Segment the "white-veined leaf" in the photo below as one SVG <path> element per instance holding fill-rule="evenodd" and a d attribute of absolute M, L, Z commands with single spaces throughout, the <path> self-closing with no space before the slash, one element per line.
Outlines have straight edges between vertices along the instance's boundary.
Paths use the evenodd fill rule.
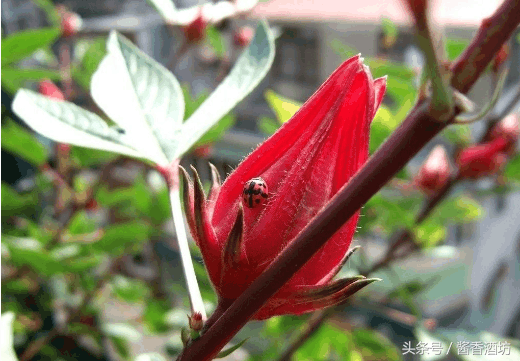
<path fill-rule="evenodd" d="M 128 137 L 116 128 L 110 127 L 100 117 L 69 102 L 51 99 L 26 89 L 21 89 L 17 93 L 13 102 L 13 111 L 29 125 L 32 129 L 48 138 L 57 142 L 69 143 L 80 146 L 110 151 L 136 157 L 142 156 L 130 143 Z"/>
<path fill-rule="evenodd" d="M 208 130 L 234 107 L 239 102 L 257 86 L 267 73 L 271 65 L 274 58 L 274 40 L 266 22 L 262 21 L 257 28 L 253 39 L 248 47 L 237 61 L 230 73 L 208 98 L 192 115 L 183 125 L 180 142 L 178 147 L 175 151 L 175 158 L 179 157 L 192 147 Z"/>
<path fill-rule="evenodd" d="M 13 344 L 13 329 L 12 325 L 15 318 L 14 312 L 6 312 L 1 315 L 0 328 L 1 332 L 0 353 L 2 356 L 2 360 L 9 361 L 17 361 L 18 359 L 15 352 Z"/>
<path fill-rule="evenodd" d="M 91 92 L 93 97 L 96 102 L 112 120 L 122 127 L 142 153 L 159 164 L 165 164 L 172 159 L 176 136 L 182 124 L 184 112 L 184 101 L 182 91 L 178 82 L 171 72 L 145 54 L 129 41 L 118 33 L 112 31 L 107 42 L 107 54 L 92 77 Z"/>

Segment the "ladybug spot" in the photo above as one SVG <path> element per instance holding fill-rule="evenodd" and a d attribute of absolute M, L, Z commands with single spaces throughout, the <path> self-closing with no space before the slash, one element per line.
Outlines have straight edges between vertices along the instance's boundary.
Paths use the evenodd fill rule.
<path fill-rule="evenodd" d="M 260 199 L 256 199 L 256 201 L 255 201 L 257 204 L 260 203 Z"/>

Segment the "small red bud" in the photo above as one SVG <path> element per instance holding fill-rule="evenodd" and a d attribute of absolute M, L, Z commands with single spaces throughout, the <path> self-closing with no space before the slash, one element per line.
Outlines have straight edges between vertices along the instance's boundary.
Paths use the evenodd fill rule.
<path fill-rule="evenodd" d="M 198 147 L 194 149 L 193 153 L 198 157 L 201 158 L 206 158 L 212 155 L 213 153 L 213 145 L 211 144 L 205 144 L 203 145 Z"/>
<path fill-rule="evenodd" d="M 488 143 L 481 144 L 463 149 L 459 154 L 457 158 L 457 163 L 459 166 L 459 173 L 462 178 L 477 179 L 481 177 L 496 174 L 503 166 L 507 161 L 507 157 L 504 152 L 508 145 L 508 143 L 504 138 L 500 137 Z"/>
<path fill-rule="evenodd" d="M 74 35 L 81 29 L 82 25 L 82 21 L 81 17 L 77 14 L 69 11 L 64 11 L 61 16 L 61 28 L 63 37 L 69 37 Z"/>
<path fill-rule="evenodd" d="M 204 39 L 207 23 L 203 17 L 201 13 L 192 23 L 182 28 L 185 36 L 186 40 L 191 43 L 195 43 L 199 42 Z"/>
<path fill-rule="evenodd" d="M 447 182 L 450 176 L 450 167 L 447 153 L 443 146 L 437 145 L 432 151 L 420 169 L 415 179 L 415 183 L 417 187 L 427 194 L 433 193 L 439 191 Z"/>
<path fill-rule="evenodd" d="M 490 136 L 491 140 L 502 138 L 506 140 L 508 144 L 506 148 L 504 149 L 504 153 L 511 155 L 515 153 L 516 149 L 516 144 L 519 138 L 520 134 L 520 124 L 519 115 L 515 113 L 511 113 L 500 121 L 493 129 Z"/>
<path fill-rule="evenodd" d="M 63 153 L 61 154 L 66 155 L 70 152 L 71 146 L 68 144 L 62 143 L 58 143 L 57 148 L 58 148 L 58 152 Z"/>
<path fill-rule="evenodd" d="M 190 329 L 194 330 L 195 331 L 199 331 L 201 330 L 203 326 L 203 322 L 201 313 L 197 312 L 196 312 L 190 317 L 188 314 L 189 325 Z"/>
<path fill-rule="evenodd" d="M 98 204 L 96 200 L 95 199 L 91 199 L 85 204 L 85 208 L 86 210 L 90 210 L 92 211 L 97 209 L 98 208 Z"/>
<path fill-rule="evenodd" d="M 64 94 L 63 93 L 51 80 L 47 79 L 45 79 L 40 82 L 38 86 L 38 92 L 43 95 L 50 98 L 60 100 L 64 100 L 65 98 Z"/>
<path fill-rule="evenodd" d="M 244 26 L 237 30 L 234 35 L 234 42 L 235 46 L 240 47 L 244 47 L 248 46 L 254 35 L 254 29 L 248 26 Z"/>

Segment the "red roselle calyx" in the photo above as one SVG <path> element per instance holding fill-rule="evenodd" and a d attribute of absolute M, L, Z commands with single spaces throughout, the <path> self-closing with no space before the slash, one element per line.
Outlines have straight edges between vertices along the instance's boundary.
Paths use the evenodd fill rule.
<path fill-rule="evenodd" d="M 516 113 L 511 113 L 496 124 L 490 135 L 491 140 L 502 138 L 507 141 L 508 144 L 504 152 L 510 155 L 515 153 L 516 149 L 516 145 L 519 138 L 520 132 L 520 124 L 519 115 Z"/>
<path fill-rule="evenodd" d="M 191 232 L 201 251 L 211 280 L 219 297 L 219 306 L 228 305 L 242 293 L 348 181 L 367 160 L 370 124 L 385 92 L 386 82 L 384 78 L 373 80 L 367 67 L 363 65 L 360 57 L 356 56 L 343 63 L 291 119 L 244 160 L 221 186 L 217 170 L 212 165 L 213 183 L 209 195 L 206 199 L 196 171 L 194 183 L 182 168 L 184 203 Z M 343 302 L 346 298 L 373 281 L 360 276 L 352 278 L 331 281 L 352 253 L 349 249 L 358 219 L 357 213 L 336 234 L 255 314 L 254 319 L 263 319 L 280 314 L 300 314 Z"/>
<path fill-rule="evenodd" d="M 38 92 L 43 95 L 50 98 L 58 100 L 62 100 L 66 99 L 63 93 L 51 80 L 46 79 L 41 81 L 38 85 Z"/>
<path fill-rule="evenodd" d="M 204 39 L 206 30 L 208 23 L 204 18 L 201 12 L 197 18 L 193 22 L 188 25 L 183 27 L 182 29 L 187 42 L 191 43 L 195 43 L 199 42 Z"/>
<path fill-rule="evenodd" d="M 244 47 L 248 46 L 254 35 L 254 29 L 248 26 L 245 26 L 240 28 L 234 33 L 234 38 L 233 38 L 235 46 L 240 47 Z"/>
<path fill-rule="evenodd" d="M 490 142 L 465 148 L 459 154 L 457 158 L 457 163 L 459 167 L 459 174 L 461 178 L 465 178 L 476 179 L 485 176 L 496 174 L 505 164 L 507 160 L 506 154 L 504 153 L 508 146 L 508 141 L 500 136 Z"/>
<path fill-rule="evenodd" d="M 417 187 L 425 193 L 428 194 L 434 193 L 441 189 L 447 182 L 450 176 L 450 166 L 448 156 L 445 148 L 441 145 L 437 145 L 432 151 L 420 169 L 414 181 Z"/>
<path fill-rule="evenodd" d="M 74 35 L 81 29 L 82 25 L 82 21 L 81 17 L 77 14 L 68 10 L 65 6 L 60 5 L 56 8 L 61 20 L 61 28 L 63 37 L 69 37 Z"/>

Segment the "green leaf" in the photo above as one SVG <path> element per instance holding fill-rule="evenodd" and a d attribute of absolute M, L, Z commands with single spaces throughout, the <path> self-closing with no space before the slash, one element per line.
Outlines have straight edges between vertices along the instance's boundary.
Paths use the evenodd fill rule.
<path fill-rule="evenodd" d="M 125 187 L 117 188 L 113 190 L 109 190 L 107 186 L 103 186 L 98 189 L 96 196 L 96 200 L 102 205 L 106 207 L 111 207 L 122 204 L 122 203 L 131 202 L 134 200 L 133 187 Z"/>
<path fill-rule="evenodd" d="M 109 337 L 109 338 L 114 346 L 118 355 L 124 360 L 129 360 L 130 356 L 130 348 L 127 341 L 124 338 L 111 336 L 113 337 Z"/>
<path fill-rule="evenodd" d="M 399 124 L 397 120 L 386 106 L 382 105 L 377 111 L 375 116 L 371 124 L 370 135 L 370 140 L 369 149 L 370 153 L 375 152 L 392 132 L 396 129 Z"/>
<path fill-rule="evenodd" d="M 505 175 L 508 179 L 509 180 L 520 182 L 520 154 L 518 154 L 510 161 L 509 161 L 505 169 Z"/>
<path fill-rule="evenodd" d="M 126 323 L 107 323 L 102 325 L 101 329 L 103 333 L 107 336 L 115 337 L 126 340 L 130 342 L 137 342 L 141 340 L 142 334 L 134 327 Z"/>
<path fill-rule="evenodd" d="M 2 337 L 0 344 L 0 353 L 2 356 L 2 360 L 7 361 L 18 361 L 14 347 L 13 322 L 15 318 L 15 314 L 12 312 L 5 312 L 1 315 L 0 325 L 0 329 Z"/>
<path fill-rule="evenodd" d="M 10 119 L 8 119 L 2 127 L 2 148 L 7 151 L 16 155 L 33 165 L 38 167 L 47 162 L 48 156 L 47 149 L 37 140 L 35 136 L 30 133 L 25 129 Z"/>
<path fill-rule="evenodd" d="M 148 285 L 142 281 L 137 279 L 132 279 L 119 275 L 115 275 L 111 281 L 112 289 L 115 295 L 120 298 L 124 301 L 130 303 L 135 303 L 144 301 L 146 297 L 150 294 L 150 291 Z"/>
<path fill-rule="evenodd" d="M 144 323 L 149 331 L 155 334 L 168 332 L 171 328 L 168 322 L 167 316 L 171 306 L 167 300 L 158 300 L 154 299 L 147 302 L 147 304 L 143 314 Z"/>
<path fill-rule="evenodd" d="M 267 90 L 264 95 L 266 100 L 271 108 L 275 113 L 280 123 L 285 123 L 298 111 L 302 104 L 293 100 L 284 97 L 278 94 L 271 90 Z"/>
<path fill-rule="evenodd" d="M 242 346 L 249 338 L 249 337 L 241 341 L 235 345 L 227 349 L 222 351 L 215 357 L 216 359 L 221 358 L 223 358 L 229 355 L 236 350 Z"/>
<path fill-rule="evenodd" d="M 111 151 L 135 157 L 142 156 L 134 146 L 136 144 L 125 134 L 121 134 L 117 127 L 109 127 L 100 117 L 69 102 L 50 99 L 27 89 L 23 89 L 18 91 L 13 102 L 13 111 L 29 125 L 32 129 L 48 138 L 57 142 L 68 143 L 84 147 Z"/>
<path fill-rule="evenodd" d="M 50 46 L 61 34 L 61 29 L 57 27 L 55 28 L 45 28 L 25 30 L 11 35 L 1 41 L 1 51 L 2 57 L 1 61 L 2 67 L 21 60 L 30 55 L 40 48 Z"/>
<path fill-rule="evenodd" d="M 352 331 L 352 340 L 356 349 L 357 349 L 362 356 L 362 359 L 384 360 L 393 361 L 398 361 L 402 359 L 401 354 L 393 343 L 382 335 L 375 331 L 369 329 L 357 328 Z M 340 333 L 343 330 L 339 330 Z"/>
<path fill-rule="evenodd" d="M 446 51 L 448 58 L 450 61 L 454 60 L 466 49 L 469 44 L 469 40 L 464 39 L 448 38 L 446 41 Z"/>
<path fill-rule="evenodd" d="M 480 205 L 473 199 L 467 196 L 464 195 L 456 197 L 450 198 L 444 201 L 438 206 L 436 208 L 434 212 L 430 217 L 431 218 L 438 219 L 442 223 L 466 223 L 475 221 L 480 219 L 484 216 L 484 212 Z"/>
<path fill-rule="evenodd" d="M 219 58 L 221 58 L 225 55 L 226 51 L 225 45 L 223 40 L 222 35 L 214 26 L 207 26 L 206 29 L 206 38 L 213 49 Z"/>
<path fill-rule="evenodd" d="M 232 113 L 229 113 L 221 119 L 197 141 L 193 148 L 203 145 L 213 143 L 219 140 L 227 130 L 235 124 L 236 119 Z M 195 99 L 192 98 L 189 85 L 185 84 L 182 88 L 185 101 L 185 114 L 184 118 L 188 119 L 196 110 L 209 97 L 209 93 L 205 91 L 201 92 Z"/>
<path fill-rule="evenodd" d="M 83 89 L 87 91 L 90 89 L 90 85 L 92 77 L 106 53 L 106 41 L 104 38 L 100 38 L 92 42 L 81 59 L 80 63 L 75 66 L 72 70 L 72 77 Z"/>
<path fill-rule="evenodd" d="M 462 146 L 469 145 L 472 141 L 470 126 L 461 124 L 459 125 L 452 125 L 445 129 L 442 133 L 445 138 L 454 144 Z"/>
<path fill-rule="evenodd" d="M 91 167 L 107 163 L 117 157 L 117 155 L 113 153 L 95 149 L 89 149 L 80 147 L 72 146 L 70 154 L 71 158 L 75 161 L 80 168 L 87 167 Z"/>
<path fill-rule="evenodd" d="M 45 69 L 21 69 L 5 67 L 2 67 L 1 73 L 2 75 L 2 85 L 9 93 L 14 94 L 18 90 L 25 85 L 26 81 L 33 80 L 44 80 L 42 79 L 60 80 L 62 75 L 57 71 Z"/>
<path fill-rule="evenodd" d="M 76 212 L 72 217 L 68 224 L 67 231 L 71 234 L 76 235 L 89 233 L 94 231 L 97 229 L 97 225 L 95 219 L 91 218 L 85 210 L 81 210 L 83 211 Z"/>
<path fill-rule="evenodd" d="M 169 159 L 179 158 L 187 151 L 210 129 L 239 102 L 257 86 L 267 73 L 271 65 L 274 58 L 274 41 L 266 22 L 262 21 L 258 26 L 254 37 L 250 44 L 237 61 L 230 73 L 208 98 L 183 125 L 178 145 L 175 150 L 174 156 Z"/>
<path fill-rule="evenodd" d="M 228 114 L 223 117 L 211 128 L 200 138 L 194 146 L 194 148 L 207 144 L 213 143 L 221 139 L 225 132 L 229 129 L 235 124 L 236 120 L 234 114 Z"/>
<path fill-rule="evenodd" d="M 420 242 L 422 246 L 428 248 L 433 247 L 446 238 L 447 232 L 447 228 L 441 223 L 434 219 L 428 219 L 419 225 L 415 226 L 413 230 L 416 240 Z"/>
<path fill-rule="evenodd" d="M 384 35 L 394 38 L 398 37 L 398 29 L 396 25 L 391 19 L 384 17 L 381 21 L 381 27 Z"/>
<path fill-rule="evenodd" d="M 25 210 L 30 209 L 36 206 L 38 199 L 36 193 L 20 194 L 17 192 L 6 183 L 2 183 L 1 188 L 1 204 L 2 216 L 6 216 L 19 215 L 25 211 Z"/>
<path fill-rule="evenodd" d="M 105 233 L 101 240 L 91 246 L 95 249 L 102 250 L 111 254 L 119 254 L 123 252 L 125 247 L 132 244 L 142 242 L 146 240 L 150 231 L 150 226 L 142 221 L 132 221 L 128 222 L 111 225 L 105 229 Z"/>
<path fill-rule="evenodd" d="M 50 23 L 54 25 L 55 26 L 59 26 L 61 21 L 60 22 L 60 17 L 53 2 L 50 0 L 32 0 L 33 2 L 45 12 Z"/>
<path fill-rule="evenodd" d="M 116 32 L 111 32 L 107 41 L 107 54 L 92 77 L 91 90 L 92 96 L 96 102 L 111 119 L 125 130 L 127 135 L 147 158 L 158 164 L 167 164 L 176 158 L 175 149 L 183 119 L 184 109 L 184 102 L 181 88 L 177 80 L 172 73 L 140 50 L 128 40 Z"/>
<path fill-rule="evenodd" d="M 30 267 L 39 273 L 47 277 L 56 274 L 64 272 L 64 268 L 61 262 L 55 259 L 45 251 L 37 241 L 30 239 L 7 237 L 3 237 L 3 243 L 6 242 L 9 249 L 10 259 L 14 264 L 19 266 L 26 265 Z"/>
<path fill-rule="evenodd" d="M 107 259 L 101 255 L 92 254 L 94 255 L 89 255 L 81 257 L 76 257 L 72 259 L 67 260 L 64 264 L 64 266 L 68 272 L 80 274 L 88 271 L 98 266 L 102 262 Z"/>
<path fill-rule="evenodd" d="M 268 117 L 264 116 L 260 117 L 257 123 L 257 125 L 260 131 L 261 131 L 267 135 L 271 135 L 275 133 L 278 128 L 280 127 L 280 123 L 273 119 Z"/>
<path fill-rule="evenodd" d="M 157 353 L 147 353 L 145 354 L 141 354 L 136 357 L 134 361 L 167 361 L 161 354 Z"/>
<path fill-rule="evenodd" d="M 385 196 L 380 193 L 378 193 L 369 200 L 365 205 L 363 213 L 368 215 L 371 219 L 365 222 L 363 226 L 365 227 L 372 228 L 377 227 L 385 234 L 389 234 L 398 229 L 404 227 L 408 228 L 413 226 L 415 217 L 415 211 L 421 203 L 420 197 L 399 198 Z M 362 220 L 366 217 L 361 217 Z"/>

